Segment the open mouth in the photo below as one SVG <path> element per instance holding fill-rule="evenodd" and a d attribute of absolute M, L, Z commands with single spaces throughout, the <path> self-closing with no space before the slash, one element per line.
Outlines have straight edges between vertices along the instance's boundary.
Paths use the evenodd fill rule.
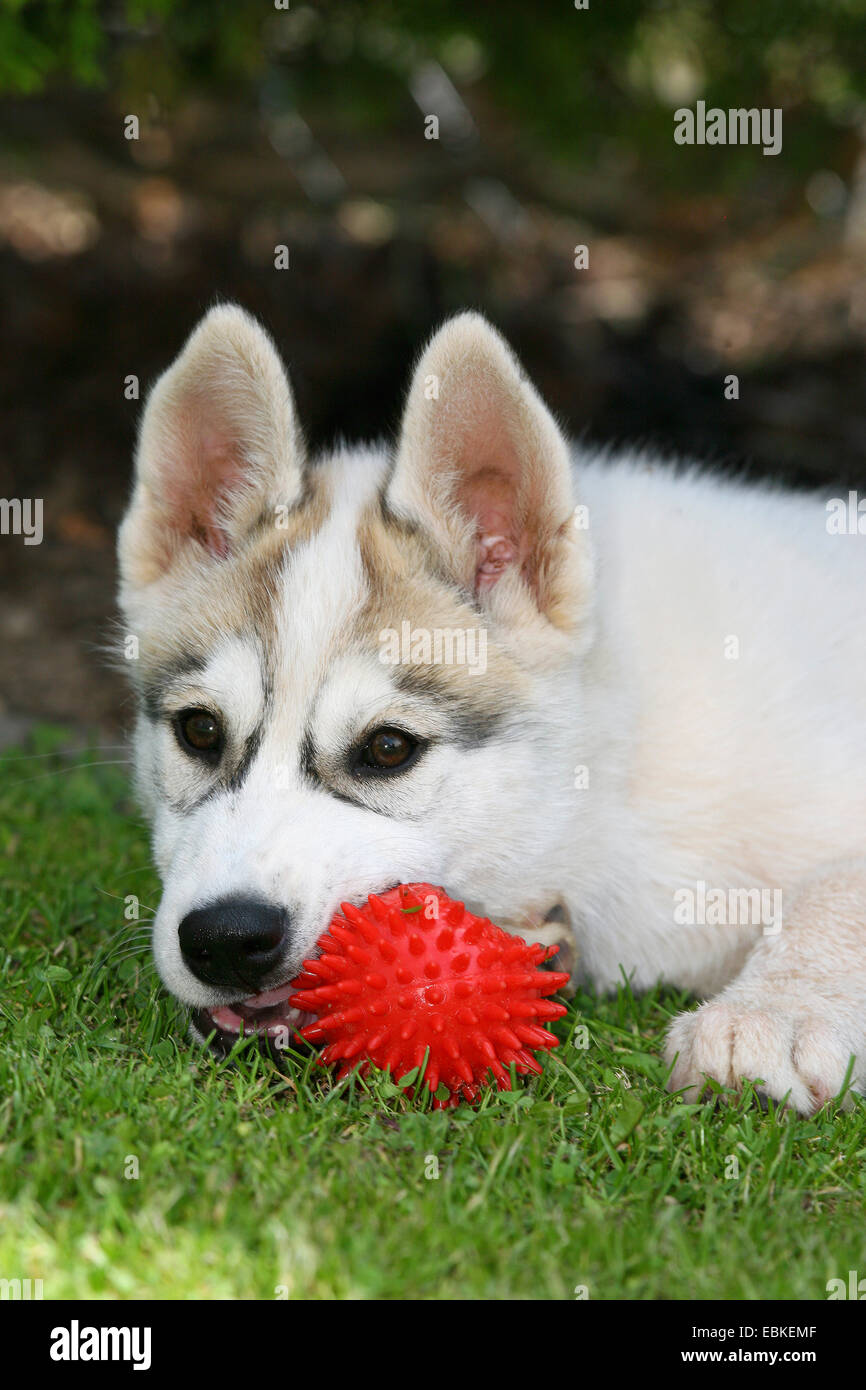
<path fill-rule="evenodd" d="M 297 982 L 288 982 L 278 987 L 243 1000 L 211 1009 L 201 1008 L 193 1011 L 192 1020 L 194 1027 L 204 1040 L 211 1039 L 211 1047 L 223 1054 L 231 1050 L 241 1036 L 257 1035 L 260 1041 L 280 1050 L 290 1045 L 297 1031 L 313 1020 L 313 1015 L 301 1012 L 289 1006 L 288 999 L 297 989 Z"/>

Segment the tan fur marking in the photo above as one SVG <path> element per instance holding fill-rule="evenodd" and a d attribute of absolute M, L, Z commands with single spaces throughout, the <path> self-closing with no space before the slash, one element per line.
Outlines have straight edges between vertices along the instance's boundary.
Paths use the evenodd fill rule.
<path fill-rule="evenodd" d="M 358 527 L 358 541 L 370 593 L 355 626 L 367 649 L 378 649 L 383 629 L 399 629 L 408 619 L 413 629 L 454 629 L 487 631 L 486 673 L 473 673 L 466 664 L 407 664 L 396 668 L 402 682 L 457 706 L 470 723 L 477 719 L 479 725 L 507 712 L 524 698 L 529 685 L 527 676 L 495 638 L 483 616 L 467 602 L 462 601 L 455 589 L 437 575 L 437 554 L 425 537 L 380 510 L 375 504 L 363 514 Z"/>
<path fill-rule="evenodd" d="M 265 652 L 272 648 L 275 629 L 275 609 L 282 566 L 287 553 L 309 541 L 324 526 L 331 500 L 327 478 L 316 470 L 308 471 L 303 500 L 287 514 L 285 527 L 277 527 L 277 518 L 266 511 L 236 554 L 217 560 L 193 540 L 185 543 L 169 573 L 153 585 L 144 603 L 136 603 L 139 626 L 135 628 L 140 644 L 140 660 L 134 664 L 133 676 L 137 684 L 152 681 L 160 669 L 188 656 L 203 658 L 228 635 L 256 633 Z"/>

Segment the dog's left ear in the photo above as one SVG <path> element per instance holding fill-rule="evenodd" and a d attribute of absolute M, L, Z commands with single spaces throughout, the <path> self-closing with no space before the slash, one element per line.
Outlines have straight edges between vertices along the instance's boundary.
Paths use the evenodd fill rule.
<path fill-rule="evenodd" d="M 226 303 L 211 310 L 197 326 L 176 360 L 157 381 L 146 403 L 138 441 L 135 490 L 118 538 L 123 592 L 141 590 L 177 567 L 219 561 L 237 550 L 263 514 L 279 505 L 292 506 L 301 495 L 304 448 L 288 380 L 276 348 L 266 331 L 240 307 Z"/>
<path fill-rule="evenodd" d="M 393 475 L 387 493 L 388 506 L 401 517 L 422 526 L 437 542 L 450 573 L 502 618 L 513 621 L 541 612 L 554 626 L 568 631 L 586 614 L 592 568 L 585 531 L 577 530 L 568 447 L 554 420 L 504 340 L 478 313 L 464 313 L 446 322 L 429 343 L 418 364 L 409 391 Z"/>

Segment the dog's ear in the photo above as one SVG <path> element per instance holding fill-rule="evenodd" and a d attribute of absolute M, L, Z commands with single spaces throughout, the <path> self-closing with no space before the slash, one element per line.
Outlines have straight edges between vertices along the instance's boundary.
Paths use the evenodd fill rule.
<path fill-rule="evenodd" d="M 592 573 L 585 533 L 577 530 L 568 448 L 554 420 L 503 338 L 477 313 L 464 313 L 446 322 L 433 337 L 416 367 L 405 409 L 394 472 L 387 493 L 388 506 L 401 517 L 422 526 L 434 538 L 452 575 L 504 619 L 526 617 L 529 603 L 559 628 L 570 629 L 582 615 Z"/>
<path fill-rule="evenodd" d="M 123 585 L 135 589 L 161 578 L 183 552 L 220 559 L 234 551 L 266 508 L 297 502 L 302 488 L 303 443 L 286 374 L 274 344 L 262 327 L 238 306 L 224 305 L 212 309 L 195 329 L 177 359 L 157 381 L 148 399 L 139 434 L 134 493 L 119 535 L 119 559 Z"/>

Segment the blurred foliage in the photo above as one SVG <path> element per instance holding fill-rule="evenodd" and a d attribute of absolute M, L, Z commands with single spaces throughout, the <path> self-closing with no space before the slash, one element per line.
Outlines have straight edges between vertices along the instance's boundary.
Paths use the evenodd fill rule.
<path fill-rule="evenodd" d="M 24 0 L 3 0 L 0 4 L 0 85 L 4 91 L 31 93 L 40 90 L 51 77 L 62 76 L 84 84 L 95 84 L 101 76 L 105 47 L 96 0 L 74 0 L 70 5 L 63 0 L 44 0 L 37 5 Z"/>
<path fill-rule="evenodd" d="M 150 96 L 169 107 L 196 92 L 225 100 L 278 77 L 285 103 L 350 127 L 361 135 L 418 116 L 408 91 L 412 75 L 423 62 L 438 61 L 472 109 L 475 98 L 494 104 L 501 136 L 577 165 L 605 158 L 628 174 L 630 162 L 645 161 L 653 178 L 688 187 L 722 177 L 734 188 L 744 165 L 754 168 L 753 150 L 731 149 L 722 172 L 702 148 L 681 149 L 671 140 L 672 110 L 702 97 L 709 106 L 782 107 L 787 162 L 802 169 L 835 163 L 846 132 L 866 127 L 866 0 L 659 0 L 590 0 L 586 11 L 567 3 L 540 5 L 488 0 L 468 6 L 452 0 L 336 0 L 281 9 L 268 0 L 121 0 L 101 5 L 95 0 L 0 0 L 0 90 L 27 95 L 58 85 L 105 86 L 129 103 Z"/>

